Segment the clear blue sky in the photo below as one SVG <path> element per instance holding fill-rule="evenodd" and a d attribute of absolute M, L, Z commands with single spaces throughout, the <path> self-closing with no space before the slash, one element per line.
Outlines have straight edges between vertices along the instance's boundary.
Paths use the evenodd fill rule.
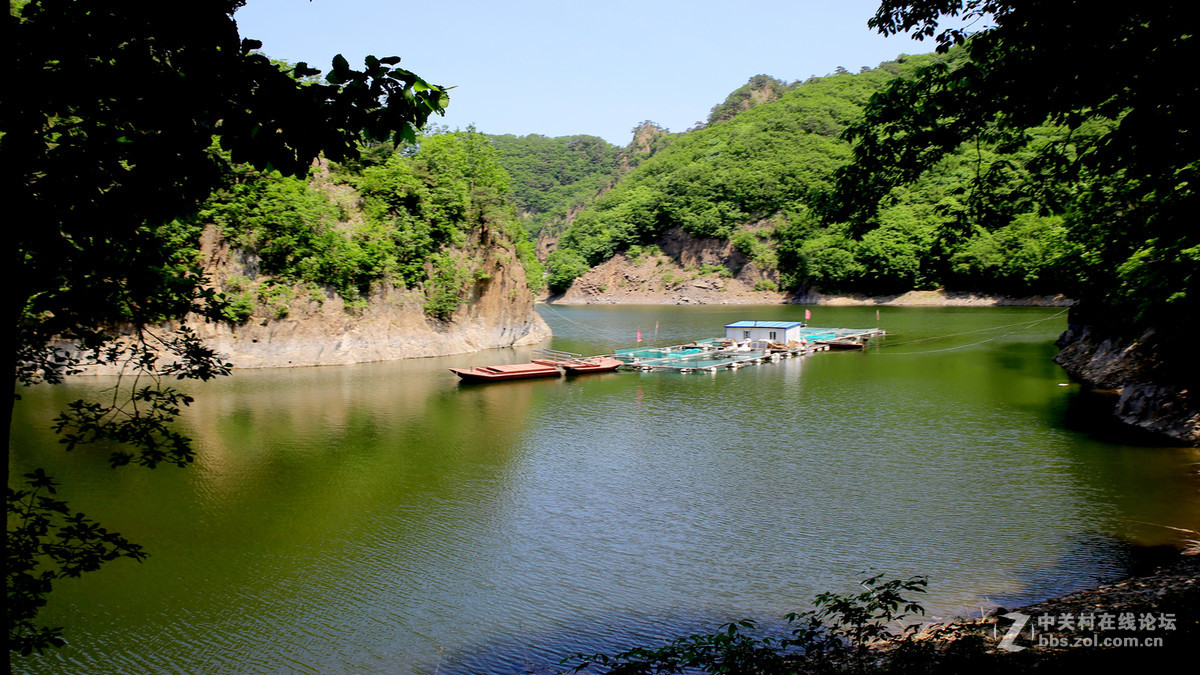
<path fill-rule="evenodd" d="M 433 83 L 454 87 L 446 117 L 436 121 L 458 129 L 474 123 L 481 132 L 497 134 L 596 135 L 622 147 L 630 141 L 630 130 L 643 120 L 652 120 L 676 132 L 706 118 L 710 109 L 755 74 L 764 73 L 788 81 L 831 73 L 839 65 L 856 73 L 861 66 L 875 66 L 898 55 L 933 51 L 933 42 L 914 42 L 903 36 L 884 38 L 866 26 L 879 0 L 810 1 L 611 0 L 596 2 L 525 0 L 496 1 L 460 0 L 414 3 L 365 0 L 250 0 L 236 15 L 242 37 L 260 39 L 267 55 L 328 70 L 331 58 L 340 52 L 358 67 L 365 55 L 402 57 L 402 65 Z"/>

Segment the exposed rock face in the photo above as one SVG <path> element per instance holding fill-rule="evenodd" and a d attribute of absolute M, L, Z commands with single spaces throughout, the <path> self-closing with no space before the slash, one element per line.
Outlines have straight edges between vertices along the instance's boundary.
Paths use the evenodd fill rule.
<path fill-rule="evenodd" d="M 1191 389 L 1162 358 L 1154 332 L 1150 330 L 1136 339 L 1119 338 L 1105 335 L 1086 325 L 1072 323 L 1055 344 L 1062 350 L 1054 359 L 1073 377 L 1094 388 L 1119 391 L 1113 413 L 1121 421 L 1134 427 L 1192 445 L 1200 445 L 1200 402 L 1193 397 Z"/>
<path fill-rule="evenodd" d="M 765 271 L 735 248 L 727 239 L 694 238 L 677 226 L 665 232 L 655 242 L 661 252 L 645 255 L 634 261 L 622 253 L 590 270 L 575 281 L 569 290 L 554 301 L 563 304 L 775 304 L 787 301 L 785 295 L 775 291 L 755 289 L 755 284 L 766 281 L 776 288 L 779 275 L 774 271 Z"/>
<path fill-rule="evenodd" d="M 660 147 L 660 140 L 669 135 L 668 130 L 649 120 L 643 122 L 633 129 L 633 137 L 630 144 L 621 155 L 618 161 L 618 173 L 624 173 L 630 170 L 643 160 L 655 154 Z"/>
<path fill-rule="evenodd" d="M 750 78 L 747 83 L 730 94 L 723 103 L 713 107 L 710 111 L 707 123 L 712 124 L 734 118 L 739 114 L 756 106 L 779 99 L 785 91 L 794 87 L 763 73 Z"/>
<path fill-rule="evenodd" d="M 512 245 L 503 239 L 489 237 L 487 231 L 469 241 L 462 254 L 480 262 L 466 298 L 448 322 L 438 321 L 425 316 L 421 291 L 386 286 L 374 290 L 364 309 L 347 309 L 343 300 L 335 294 L 316 299 L 298 291 L 283 319 L 255 315 L 242 325 L 188 321 L 205 343 L 239 368 L 280 367 L 341 364 L 444 355 L 538 343 L 550 337 L 549 327 L 533 309 L 534 300 Z M 235 275 L 255 276 L 255 261 L 234 251 L 211 230 L 205 233 L 203 249 L 208 258 L 210 274 L 217 283 Z"/>
<path fill-rule="evenodd" d="M 811 288 L 793 293 L 767 289 L 779 287 L 780 278 L 777 270 L 760 268 L 757 263 L 740 252 L 726 239 L 692 237 L 678 226 L 663 233 L 655 242 L 661 252 L 631 259 L 626 254 L 619 254 L 581 275 L 564 294 L 552 300 L 559 304 L 770 304 L 940 306 L 986 306 L 1001 305 L 1070 307 L 1074 301 L 1063 296 L 1041 296 L 1014 298 L 938 291 L 914 291 L 892 296 L 828 295 Z"/>

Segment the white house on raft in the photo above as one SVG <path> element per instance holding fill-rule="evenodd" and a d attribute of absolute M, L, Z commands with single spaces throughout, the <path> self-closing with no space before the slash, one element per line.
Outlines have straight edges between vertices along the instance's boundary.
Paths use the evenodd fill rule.
<path fill-rule="evenodd" d="M 761 340 L 782 343 L 800 340 L 802 335 L 803 322 L 795 321 L 739 321 L 725 326 L 725 338 L 741 342 L 748 340 L 757 341 Z"/>

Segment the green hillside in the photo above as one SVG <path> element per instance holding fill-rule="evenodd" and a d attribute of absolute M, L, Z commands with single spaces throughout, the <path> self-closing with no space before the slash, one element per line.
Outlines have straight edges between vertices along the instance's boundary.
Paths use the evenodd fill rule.
<path fill-rule="evenodd" d="M 616 186 L 578 214 L 547 261 L 551 289 L 562 292 L 579 274 L 630 247 L 650 243 L 666 229 L 677 226 L 694 236 L 728 239 L 767 269 L 777 265 L 778 278 L 785 288 L 814 287 L 824 291 L 887 293 L 940 286 L 1012 294 L 1060 291 L 1062 280 L 1054 271 L 1062 250 L 1059 222 L 1025 187 L 1030 178 L 1028 147 L 964 147 L 933 165 L 919 183 L 880 194 L 877 209 L 857 219 L 839 218 L 846 185 L 836 185 L 836 172 L 850 162 L 851 146 L 842 133 L 863 120 L 864 106 L 898 76 L 908 77 L 932 63 L 961 61 L 961 51 L 943 55 L 904 56 L 859 74 L 845 72 L 792 85 L 760 75 L 715 108 L 707 127 L 675 136 L 663 150 L 620 179 Z M 1060 135 L 1054 128 L 1035 129 L 1027 145 L 1049 142 Z M 991 173 L 988 190 L 981 190 L 978 177 L 994 164 L 1005 168 Z M 751 107 L 757 79 L 758 103 Z"/>
<path fill-rule="evenodd" d="M 211 222 L 235 249 L 258 260 L 255 278 L 232 278 L 226 292 L 232 302 L 225 315 L 234 322 L 244 320 L 258 308 L 276 308 L 283 313 L 297 285 L 318 299 L 326 290 L 337 293 L 352 307 L 363 305 L 373 286 L 382 283 L 423 290 L 427 315 L 445 319 L 458 307 L 475 272 L 470 261 L 451 253 L 465 245 L 471 233 L 483 232 L 513 241 L 533 287 L 541 287 L 541 266 L 509 200 L 509 176 L 497 162 L 497 151 L 481 133 L 465 132 L 427 134 L 394 153 L 389 146 L 374 147 L 354 164 L 333 165 L 331 171 L 312 173 L 303 180 L 232 164 L 225 185 L 212 196 L 195 217 L 174 225 L 180 241 L 195 241 L 195 229 Z"/>
<path fill-rule="evenodd" d="M 546 229 L 555 230 L 565 225 L 570 210 L 592 198 L 616 179 L 622 149 L 597 137 L 584 135 L 550 138 L 536 134 L 528 136 L 496 135 L 487 136 L 499 154 L 497 161 L 510 175 L 510 194 L 527 229 L 533 235 Z"/>

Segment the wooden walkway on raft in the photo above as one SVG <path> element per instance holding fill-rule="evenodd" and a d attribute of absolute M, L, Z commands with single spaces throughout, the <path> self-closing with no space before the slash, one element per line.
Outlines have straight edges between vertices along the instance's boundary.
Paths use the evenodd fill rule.
<path fill-rule="evenodd" d="M 882 329 L 830 329 L 805 327 L 802 342 L 793 342 L 786 345 L 762 340 L 738 342 L 727 338 L 713 338 L 682 345 L 617 350 L 612 356 L 624 362 L 624 367 L 645 371 L 673 371 L 681 373 L 702 372 L 714 373 L 720 369 L 734 369 L 832 350 L 862 350 L 869 339 L 887 334 Z"/>

